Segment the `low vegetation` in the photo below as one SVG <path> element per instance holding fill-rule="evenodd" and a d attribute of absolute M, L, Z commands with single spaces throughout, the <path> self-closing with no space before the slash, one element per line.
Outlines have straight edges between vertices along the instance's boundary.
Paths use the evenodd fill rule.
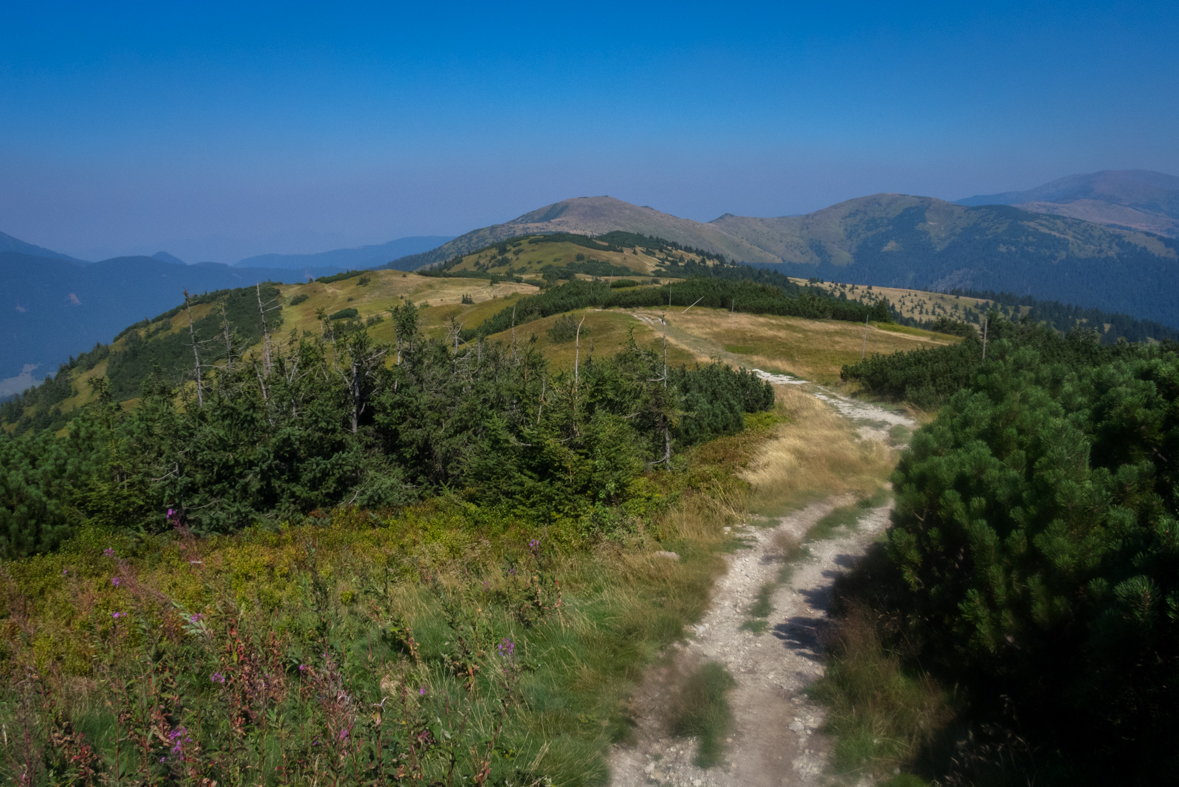
<path fill-rule="evenodd" d="M 839 588 L 843 632 L 821 691 L 836 711 L 831 725 L 845 740 L 845 764 L 883 772 L 902 763 L 926 777 L 973 784 L 1154 784 L 1175 770 L 1172 742 L 1179 731 L 1173 667 L 1179 660 L 1175 537 L 1177 513 L 1174 458 L 1179 431 L 1173 404 L 1179 397 L 1179 362 L 1173 349 L 1126 345 L 1102 347 L 1091 332 L 1060 337 L 1026 324 L 1004 327 L 996 322 L 1000 339 L 989 346 L 987 360 L 975 363 L 965 389 L 952 395 L 933 422 L 916 433 L 893 478 L 898 501 L 887 546 Z M 870 364 L 875 375 L 928 375 L 913 354 Z M 956 686 L 952 697 L 935 686 Z"/>
<path fill-rule="evenodd" d="M 669 724 L 673 735 L 696 738 L 698 742 L 696 764 L 702 768 L 710 768 L 720 764 L 724 751 L 723 739 L 732 728 L 732 713 L 726 693 L 737 685 L 722 663 L 706 662 L 693 671 L 680 685 L 670 708 Z"/>

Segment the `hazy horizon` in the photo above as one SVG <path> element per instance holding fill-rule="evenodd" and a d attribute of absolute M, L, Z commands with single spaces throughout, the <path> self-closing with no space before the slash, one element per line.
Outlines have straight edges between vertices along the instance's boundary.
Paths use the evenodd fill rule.
<path fill-rule="evenodd" d="M 311 253 L 423 235 L 458 235 L 570 197 L 604 194 L 701 222 L 726 214 L 790 216 L 875 192 L 900 192 L 949 199 L 1029 188 L 1063 176 L 1107 169 L 1148 169 L 1179 174 L 1174 132 L 1179 115 L 1177 13 L 1159 2 L 1123 7 L 1073 3 L 1029 8 L 1013 5 L 822 8 L 746 7 L 725 17 L 709 6 L 578 9 L 493 11 L 479 6 L 336 13 L 326 6 L 232 8 L 80 7 L 68 11 L 24 5 L 8 11 L 8 46 L 0 56 L 0 152 L 0 232 L 87 260 L 164 250 L 188 261 L 228 262 L 263 253 Z"/>

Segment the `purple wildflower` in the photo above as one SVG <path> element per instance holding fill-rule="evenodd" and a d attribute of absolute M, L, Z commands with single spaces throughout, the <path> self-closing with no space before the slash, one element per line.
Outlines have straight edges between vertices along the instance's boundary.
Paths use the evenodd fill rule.
<path fill-rule="evenodd" d="M 199 622 L 203 617 L 203 613 L 195 613 L 190 616 L 190 622 L 195 624 Z"/>
<path fill-rule="evenodd" d="M 118 619 L 126 616 L 126 612 L 116 612 L 112 613 L 112 618 L 117 620 Z"/>
<path fill-rule="evenodd" d="M 304 664 L 300 664 L 298 668 L 300 672 L 304 672 L 307 668 L 308 667 Z"/>
<path fill-rule="evenodd" d="M 107 547 L 103 552 L 104 555 L 109 558 L 115 558 L 116 556 L 115 552 L 113 548 Z"/>
<path fill-rule="evenodd" d="M 529 541 L 529 547 L 533 549 L 537 547 L 539 543 L 539 539 L 533 539 Z"/>
<path fill-rule="evenodd" d="M 222 684 L 226 683 L 225 682 L 225 677 L 222 673 L 218 672 L 214 672 L 211 676 L 211 682 Z"/>
<path fill-rule="evenodd" d="M 116 576 L 112 578 L 111 583 L 116 588 L 120 586 L 121 582 L 120 577 Z"/>
<path fill-rule="evenodd" d="M 498 650 L 501 656 L 505 658 L 509 658 L 513 655 L 514 649 L 514 644 L 511 640 L 504 638 L 498 646 Z"/>
<path fill-rule="evenodd" d="M 339 736 L 339 740 L 344 741 L 347 737 L 348 733 L 348 729 L 342 729 L 340 732 Z"/>
<path fill-rule="evenodd" d="M 425 695 L 426 691 L 425 687 L 420 687 L 419 692 L 420 695 Z"/>

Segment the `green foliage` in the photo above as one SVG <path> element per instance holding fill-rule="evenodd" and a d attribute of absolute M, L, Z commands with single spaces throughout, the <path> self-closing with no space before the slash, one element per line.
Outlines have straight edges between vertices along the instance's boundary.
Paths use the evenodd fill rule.
<path fill-rule="evenodd" d="M 121 401 L 137 396 L 142 382 L 158 370 L 169 383 L 174 385 L 192 376 L 194 363 L 192 341 L 185 316 L 179 316 L 183 327 L 178 331 L 145 338 L 139 330 L 127 332 L 122 350 L 110 354 L 106 374 L 114 399 Z M 227 359 L 230 352 L 239 353 L 241 346 L 255 343 L 261 339 L 263 330 L 258 304 L 259 293 L 251 287 L 217 293 L 214 299 L 198 298 L 190 299 L 196 306 L 198 301 L 223 304 L 225 311 L 224 318 L 219 308 L 212 308 L 205 317 L 196 320 L 193 325 L 203 365 Z M 269 303 L 278 297 L 278 290 L 270 285 L 263 285 L 260 292 L 263 303 Z M 268 313 L 267 323 L 272 332 L 282 323 L 281 312 L 277 309 Z M 230 332 L 230 347 L 226 346 L 225 333 L 227 324 Z"/>
<path fill-rule="evenodd" d="M 610 285 L 612 289 L 623 289 L 638 286 L 638 282 L 631 279 L 624 279 L 626 278 L 613 281 Z"/>
<path fill-rule="evenodd" d="M 909 592 L 904 602 L 925 643 L 924 661 L 970 689 L 972 701 L 994 710 L 995 698 L 1007 697 L 1026 730 L 1034 730 L 1051 748 L 1077 760 L 1074 778 L 1087 782 L 1115 775 L 1120 782 L 1154 781 L 1178 767 L 1173 744 L 1179 725 L 1179 477 L 1179 356 L 1150 350 L 1098 353 L 1093 341 L 1083 352 L 1046 357 L 1030 347 L 1002 348 L 979 368 L 969 388 L 953 396 L 934 422 L 916 433 L 893 478 L 898 500 L 888 547 Z M 1104 363 L 1081 363 L 1092 352 Z"/>
<path fill-rule="evenodd" d="M 773 406 L 774 396 L 772 386 L 756 377 L 755 373 L 743 369 L 736 371 L 721 363 L 713 363 L 690 371 L 685 368 L 669 370 L 669 381 L 681 394 L 683 411 L 674 431 L 677 440 L 686 444 L 697 444 L 718 435 L 736 434 L 744 428 L 744 414 L 769 410 Z"/>
<path fill-rule="evenodd" d="M 980 291 L 956 289 L 949 291 L 953 294 L 986 299 L 1008 309 L 1027 308 L 1029 319 L 1038 323 L 1043 322 L 1061 332 L 1068 332 L 1082 326 L 1098 330 L 1103 343 L 1114 344 L 1120 339 L 1132 342 L 1145 342 L 1149 339 L 1179 341 L 1179 330 L 1150 320 L 1141 320 L 1124 313 L 1112 313 L 1089 307 L 1083 307 L 1003 292 Z"/>
<path fill-rule="evenodd" d="M 354 319 L 358 317 L 359 313 L 357 309 L 352 307 L 348 307 L 335 312 L 329 315 L 327 319 L 332 320 Z"/>
<path fill-rule="evenodd" d="M 307 301 L 309 299 L 309 295 L 301 292 L 295 295 L 289 300 L 288 305 L 291 306 L 295 306 Z"/>
<path fill-rule="evenodd" d="M 465 305 L 473 305 L 474 301 L 472 297 L 468 294 L 464 293 L 461 299 L 461 303 Z"/>
<path fill-rule="evenodd" d="M 346 280 L 354 277 L 361 276 L 365 271 L 358 270 L 349 270 L 336 274 L 317 278 L 315 281 L 319 283 L 333 283 Z"/>
<path fill-rule="evenodd" d="M 706 308 L 732 308 L 742 313 L 788 315 L 817 319 L 835 319 L 862 322 L 867 319 L 889 321 L 891 311 L 886 299 L 870 306 L 832 298 L 821 292 L 803 291 L 795 287 L 796 298 L 780 287 L 743 280 L 693 278 L 656 288 L 614 290 L 605 282 L 574 280 L 540 294 L 519 299 L 512 307 L 499 312 L 476 330 L 465 331 L 464 338 L 493 334 L 510 329 L 514 313 L 517 324 L 586 307 L 626 309 L 672 307 L 686 308 L 694 304 Z"/>
<path fill-rule="evenodd" d="M 894 400 L 905 400 L 927 409 L 935 409 L 946 402 L 957 392 L 967 387 L 972 376 L 982 366 L 983 338 L 972 330 L 962 342 L 953 345 L 870 357 L 861 362 L 843 367 L 841 376 L 844 381 L 858 381 L 869 393 Z M 1080 329 L 1063 336 L 1049 327 L 1025 318 L 1013 323 L 992 314 L 988 326 L 988 359 L 1004 357 L 1019 346 L 1035 349 L 1045 363 L 1059 363 L 1069 368 L 1090 367 L 1118 358 L 1153 352 L 1147 348 L 1125 345 L 1101 346 L 1096 332 Z"/>
<path fill-rule="evenodd" d="M 158 365 L 141 387 L 138 406 L 128 413 L 114 404 L 113 392 L 100 377 L 100 401 L 73 421 L 69 443 L 46 437 L 26 444 L 7 437 L 0 489 L 13 490 L 3 501 L 7 555 L 48 551 L 84 523 L 150 531 L 166 526 L 160 513 L 171 508 L 194 533 L 232 532 L 257 523 L 275 524 L 348 503 L 373 508 L 398 507 L 442 490 L 464 490 L 538 520 L 559 517 L 585 521 L 588 536 L 617 526 L 603 511 L 630 498 L 634 477 L 665 450 L 665 429 L 679 448 L 742 430 L 744 414 L 771 408 L 773 391 L 749 374 L 717 365 L 672 373 L 669 385 L 662 384 L 660 359 L 632 344 L 614 358 L 587 359 L 575 380 L 570 373 L 551 375 L 534 344 L 514 356 L 480 341 L 452 350 L 448 344 L 424 340 L 418 331 L 418 309 L 411 302 L 392 310 L 397 345 L 390 349 L 373 343 L 362 325 L 334 326 L 325 335 L 272 343 L 269 359 L 235 360 L 207 371 L 199 402 L 192 386 L 176 391 Z M 390 369 L 383 361 L 392 350 L 399 362 Z"/>
<path fill-rule="evenodd" d="M 578 336 L 579 330 L 579 321 L 571 315 L 563 315 L 557 319 L 553 326 L 546 332 L 550 340 L 556 343 L 561 343 L 573 341 Z M 582 332 L 589 334 L 589 329 L 582 329 Z"/>

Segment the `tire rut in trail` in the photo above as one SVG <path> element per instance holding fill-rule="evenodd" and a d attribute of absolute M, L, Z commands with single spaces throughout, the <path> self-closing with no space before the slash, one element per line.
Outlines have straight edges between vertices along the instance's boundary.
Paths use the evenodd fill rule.
<path fill-rule="evenodd" d="M 891 504 L 869 510 L 854 529 L 828 540 L 808 542 L 808 555 L 795 562 L 791 576 L 772 593 L 768 630 L 760 635 L 741 628 L 762 586 L 777 581 L 782 562 L 776 555 L 776 538 L 803 539 L 808 530 L 834 508 L 854 502 L 850 496 L 831 498 L 780 518 L 775 527 L 762 528 L 743 525 L 733 532 L 750 546 L 727 556 L 727 572 L 717 580 L 708 609 L 685 643 L 673 645 L 660 665 L 650 671 L 632 701 L 638 717 L 633 744 L 614 746 L 609 757 L 614 787 L 660 784 L 687 787 L 755 787 L 787 785 L 820 786 L 828 781 L 827 765 L 831 742 L 819 732 L 824 722 L 824 710 L 808 698 L 805 689 L 823 674 L 822 637 L 835 578 L 855 564 L 888 522 Z M 723 663 L 738 685 L 728 694 L 734 721 L 721 766 L 706 770 L 695 766 L 696 741 L 670 736 L 666 721 L 677 680 L 708 660 Z M 872 405 L 851 401 L 823 389 L 814 394 L 859 423 L 861 438 L 883 440 L 887 435 L 873 421 L 914 427 L 912 420 Z"/>

